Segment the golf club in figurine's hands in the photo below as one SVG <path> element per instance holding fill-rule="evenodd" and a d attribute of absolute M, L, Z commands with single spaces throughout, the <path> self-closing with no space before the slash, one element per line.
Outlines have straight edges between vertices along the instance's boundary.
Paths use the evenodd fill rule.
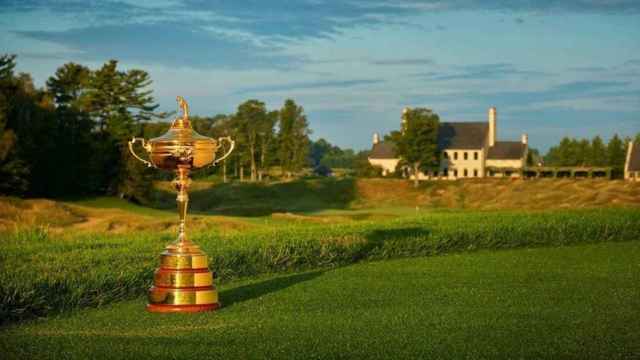
<path fill-rule="evenodd" d="M 234 149 L 235 143 L 229 136 L 216 139 L 203 136 L 192 129 L 189 119 L 188 103 L 181 97 L 177 97 L 179 107 L 182 111 L 182 116 L 175 119 L 169 130 L 162 136 L 146 141 L 142 138 L 134 138 L 128 143 L 129 149 L 133 156 L 150 167 L 176 172 L 176 179 L 171 183 L 177 191 L 177 203 L 179 218 L 179 228 L 177 240 L 172 244 L 168 245 L 160 257 L 160 267 L 155 271 L 154 284 L 149 291 L 147 310 L 153 312 L 195 312 L 213 310 L 220 306 L 217 290 L 213 281 L 213 274 L 208 268 L 208 259 L 206 254 L 196 245 L 188 239 L 185 229 L 185 223 L 188 204 L 188 189 L 191 181 L 189 177 L 190 171 L 214 165 L 228 157 Z M 149 155 L 149 160 L 144 159 L 136 154 L 133 147 L 138 140 Z M 216 154 L 226 141 L 228 148 L 223 156 L 216 159 Z"/>

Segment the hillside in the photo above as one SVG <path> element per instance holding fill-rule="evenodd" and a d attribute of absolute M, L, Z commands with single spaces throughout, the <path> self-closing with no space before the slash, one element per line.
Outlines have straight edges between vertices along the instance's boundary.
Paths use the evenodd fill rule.
<path fill-rule="evenodd" d="M 426 182 L 416 189 L 407 181 L 395 179 L 317 179 L 269 184 L 250 184 L 246 183 L 218 184 L 210 182 L 195 182 L 191 194 L 189 226 L 193 231 L 215 228 L 221 231 L 234 231 L 264 225 L 268 222 L 310 222 L 331 223 L 394 217 L 425 210 L 444 209 L 507 210 L 512 209 L 535 210 L 611 207 L 640 207 L 640 184 L 620 181 L 592 180 L 558 180 L 550 179 L 523 181 L 501 180 L 475 180 L 451 182 Z M 149 230 L 173 233 L 176 225 L 175 194 L 171 192 L 168 183 L 159 183 L 154 209 L 131 204 L 116 198 L 98 198 L 84 201 L 64 202 L 41 199 L 24 200 L 13 198 L 0 198 L 0 230 L 9 230 L 21 227 L 46 226 L 48 230 L 57 231 L 70 227 L 77 231 L 118 233 Z"/>
<path fill-rule="evenodd" d="M 398 179 L 322 179 L 270 184 L 226 184 L 200 183 L 192 198 L 192 209 L 203 212 L 233 215 L 267 215 L 276 212 L 299 212 L 310 213 L 331 209 L 372 209 L 392 207 L 467 209 L 529 209 L 533 210 L 544 209 L 584 208 L 620 206 L 640 206 L 640 184 L 621 181 L 555 179 L 523 180 L 507 180 L 485 179 L 445 182 L 423 182 L 417 190 L 409 181 Z M 159 184 L 159 188 L 164 190 L 159 206 L 173 206 L 173 195 L 168 192 L 168 184 Z"/>

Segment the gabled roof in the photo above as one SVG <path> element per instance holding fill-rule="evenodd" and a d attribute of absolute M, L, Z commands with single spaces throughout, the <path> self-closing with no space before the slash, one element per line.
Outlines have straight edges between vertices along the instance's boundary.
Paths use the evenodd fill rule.
<path fill-rule="evenodd" d="M 630 171 L 640 171 L 640 144 L 636 142 L 632 144 L 631 155 L 629 160 L 628 169 Z"/>
<path fill-rule="evenodd" d="M 521 159 L 524 155 L 526 149 L 526 145 L 521 142 L 511 141 L 502 141 L 494 143 L 496 144 L 489 148 L 487 158 L 490 160 L 514 160 Z"/>
<path fill-rule="evenodd" d="M 390 142 L 380 142 L 373 145 L 369 158 L 376 159 L 396 159 L 397 157 L 395 153 L 395 145 Z"/>
<path fill-rule="evenodd" d="M 479 149 L 483 148 L 487 138 L 489 126 L 487 122 L 444 122 L 439 124 L 438 135 L 438 146 L 439 150 L 452 149 Z M 391 141 L 377 143 L 373 145 L 369 158 L 376 159 L 393 159 L 397 158 L 395 151 L 395 146 Z"/>
<path fill-rule="evenodd" d="M 449 149 L 482 149 L 485 143 L 488 135 L 489 126 L 487 122 L 444 122 L 440 124 L 438 132 L 438 146 L 440 150 Z"/>

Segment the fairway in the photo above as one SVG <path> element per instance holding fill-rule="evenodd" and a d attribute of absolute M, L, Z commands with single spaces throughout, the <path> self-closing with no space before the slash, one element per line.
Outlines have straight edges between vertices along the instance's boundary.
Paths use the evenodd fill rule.
<path fill-rule="evenodd" d="M 640 241 L 562 247 L 493 251 L 364 263 L 333 269 L 259 278 L 221 285 L 222 309 L 214 313 L 161 315 L 145 313 L 145 299 L 122 302 L 96 309 L 85 309 L 44 320 L 12 325 L 0 331 L 0 352 L 4 358 L 290 358 L 388 358 L 393 357 L 498 358 L 632 358 L 640 353 Z"/>

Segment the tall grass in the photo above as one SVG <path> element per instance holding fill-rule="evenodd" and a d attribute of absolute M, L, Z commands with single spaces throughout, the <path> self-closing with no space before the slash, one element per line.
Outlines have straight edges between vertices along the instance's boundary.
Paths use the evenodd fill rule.
<path fill-rule="evenodd" d="M 364 260 L 417 256 L 428 256 L 456 252 L 524 247 L 552 246 L 609 241 L 640 240 L 640 210 L 626 209 L 541 212 L 463 212 L 435 213 L 384 221 L 368 221 L 334 225 L 301 223 L 262 228 L 240 233 L 219 234 L 215 232 L 198 233 L 193 238 L 210 256 L 210 265 L 221 280 L 267 273 L 340 266 Z M 89 306 L 95 306 L 143 295 L 151 283 L 153 270 L 157 265 L 157 255 L 173 237 L 148 233 L 111 236 L 85 235 L 59 237 L 50 235 L 45 228 L 36 228 L 11 234 L 0 235 L 0 320 L 8 322 Z"/>

